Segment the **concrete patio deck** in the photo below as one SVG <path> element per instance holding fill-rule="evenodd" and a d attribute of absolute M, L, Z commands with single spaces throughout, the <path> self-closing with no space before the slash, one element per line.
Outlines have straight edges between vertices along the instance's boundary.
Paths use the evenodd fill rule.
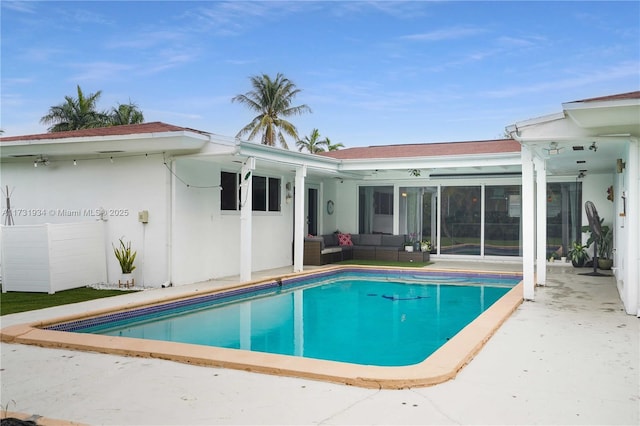
<path fill-rule="evenodd" d="M 0 371 L 2 409 L 88 424 L 154 425 L 237 424 L 622 424 L 636 425 L 640 423 L 640 320 L 624 314 L 613 278 L 581 276 L 571 267 L 550 265 L 547 286 L 536 288 L 536 302 L 525 302 L 498 331 L 469 365 L 453 380 L 436 386 L 403 390 L 374 390 L 300 379 L 272 376 L 233 370 L 195 366 L 154 359 L 142 359 L 2 343 Z M 152 290 L 105 299 L 0 317 L 1 327 L 157 297 L 159 292 L 192 293 L 234 282 L 233 278 L 181 287 Z M 508 263 L 462 262 L 438 260 L 433 266 L 438 268 L 492 270 L 519 270 L 520 265 Z M 267 271 L 268 275 L 284 271 Z"/>

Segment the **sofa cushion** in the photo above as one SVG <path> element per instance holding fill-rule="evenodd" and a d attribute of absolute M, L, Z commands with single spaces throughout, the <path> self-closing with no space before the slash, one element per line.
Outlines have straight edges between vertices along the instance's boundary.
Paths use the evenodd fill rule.
<path fill-rule="evenodd" d="M 339 246 L 351 246 L 354 244 L 353 243 L 351 239 L 351 234 L 345 234 L 342 233 L 338 234 L 338 240 Z"/>
<path fill-rule="evenodd" d="M 382 235 L 381 241 L 381 245 L 387 247 L 395 247 L 399 248 L 403 246 L 405 241 L 405 235 Z"/>
<path fill-rule="evenodd" d="M 365 246 L 376 246 L 381 244 L 381 239 L 382 235 L 380 234 L 360 234 L 358 245 Z"/>
<path fill-rule="evenodd" d="M 333 233 L 331 234 L 326 234 L 322 236 L 324 238 L 324 242 L 326 247 L 336 246 L 340 245 L 338 243 L 338 239 L 337 234 Z"/>
<path fill-rule="evenodd" d="M 329 247 L 324 249 L 321 252 L 321 254 L 325 254 L 341 252 L 343 248 L 339 247 Z"/>
<path fill-rule="evenodd" d="M 359 244 L 360 236 L 359 234 L 351 234 L 351 238 L 352 242 L 354 245 L 358 245 Z"/>

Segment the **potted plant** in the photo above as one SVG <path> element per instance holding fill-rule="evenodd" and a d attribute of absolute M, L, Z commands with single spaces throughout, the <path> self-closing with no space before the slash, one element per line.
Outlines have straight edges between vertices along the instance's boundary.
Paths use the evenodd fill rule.
<path fill-rule="evenodd" d="M 131 242 L 125 243 L 122 238 L 119 241 L 119 246 L 117 247 L 112 244 L 114 251 L 114 253 L 120 265 L 122 273 L 121 279 L 118 280 L 119 287 L 123 285 L 129 287 L 134 285 L 134 279 L 132 273 L 136 267 L 134 263 L 137 253 L 131 249 Z"/>
<path fill-rule="evenodd" d="M 598 242 L 598 266 L 600 269 L 607 270 L 612 268 L 613 262 L 612 256 L 613 248 L 613 233 L 611 229 L 607 226 L 602 226 L 602 235 Z"/>
<path fill-rule="evenodd" d="M 413 252 L 416 247 L 417 243 L 417 234 L 415 233 L 410 233 L 408 236 L 408 240 L 404 242 L 404 247 L 406 252 Z"/>
<path fill-rule="evenodd" d="M 571 262 L 574 267 L 580 267 L 584 266 L 588 257 L 587 248 L 588 246 L 576 241 L 577 242 L 573 242 L 572 247 L 568 252 L 568 256 Z"/>
<path fill-rule="evenodd" d="M 422 253 L 423 252 L 428 252 L 430 253 L 432 249 L 431 242 L 428 240 L 422 240 L 420 244 Z"/>

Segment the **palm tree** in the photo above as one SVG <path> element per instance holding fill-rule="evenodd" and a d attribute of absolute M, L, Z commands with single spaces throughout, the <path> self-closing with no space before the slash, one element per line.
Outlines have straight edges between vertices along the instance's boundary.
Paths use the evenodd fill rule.
<path fill-rule="evenodd" d="M 113 107 L 109 116 L 110 120 L 110 125 L 114 126 L 132 124 L 139 124 L 144 122 L 144 117 L 142 112 L 136 104 L 129 101 L 129 104 L 118 104 L 117 108 Z"/>
<path fill-rule="evenodd" d="M 250 77 L 251 84 L 254 89 L 244 94 L 238 95 L 232 98 L 232 102 L 239 102 L 246 105 L 249 109 L 258 113 L 251 122 L 241 129 L 235 137 L 240 137 L 248 133 L 248 139 L 252 140 L 258 133 L 262 132 L 262 144 L 275 146 L 277 138 L 283 148 L 289 148 L 283 135 L 286 134 L 297 140 L 298 136 L 295 126 L 283 118 L 312 111 L 307 105 L 291 106 L 293 99 L 300 91 L 289 79 L 278 73 L 273 80 L 265 74 Z"/>
<path fill-rule="evenodd" d="M 314 128 L 309 136 L 305 136 L 303 140 L 298 140 L 296 143 L 300 152 L 304 149 L 311 153 L 316 153 L 323 152 L 326 150 L 322 147 L 326 144 L 327 139 L 320 140 L 320 135 L 318 129 Z"/>
<path fill-rule="evenodd" d="M 103 112 L 96 111 L 96 104 L 101 94 L 101 90 L 85 96 L 78 84 L 77 89 L 78 99 L 69 96 L 65 96 L 65 102 L 59 105 L 50 107 L 49 113 L 41 118 L 40 122 L 46 125 L 53 124 L 48 130 L 50 132 L 56 132 L 91 128 L 104 127 L 108 125 L 109 121 L 108 115 Z"/>
<path fill-rule="evenodd" d="M 329 138 L 327 138 L 329 137 L 325 138 L 324 143 L 326 145 L 327 151 L 336 151 L 340 149 L 340 148 L 344 148 L 344 145 L 341 143 L 332 144 Z"/>

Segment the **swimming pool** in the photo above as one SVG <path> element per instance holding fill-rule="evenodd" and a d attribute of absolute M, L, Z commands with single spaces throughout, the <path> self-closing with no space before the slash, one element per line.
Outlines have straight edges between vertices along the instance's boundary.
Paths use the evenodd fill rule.
<path fill-rule="evenodd" d="M 369 387 L 395 388 L 434 384 L 451 378 L 466 364 L 522 300 L 520 274 L 485 274 L 458 272 L 402 270 L 390 268 L 369 268 L 337 267 L 320 273 L 289 276 L 190 298 L 89 317 L 50 322 L 13 337 L 23 343 L 50 344 L 57 347 L 69 347 L 121 354 L 156 357 L 192 363 L 335 381 Z M 205 346 L 192 342 L 187 343 L 147 340 L 136 337 L 124 337 L 123 331 L 139 327 L 133 321 L 155 324 L 152 328 L 186 328 L 155 322 L 162 317 L 184 318 L 184 312 L 188 312 L 209 310 L 212 305 L 231 311 L 238 321 L 234 326 L 217 334 L 239 336 L 229 347 Z M 462 311 L 473 305 L 484 312 L 474 321 L 457 325 L 459 332 L 453 337 L 451 329 L 438 329 L 436 340 L 447 342 L 440 348 L 424 348 L 429 345 L 418 344 L 420 351 L 407 350 L 418 341 L 427 341 L 431 338 L 418 338 L 415 331 L 408 332 L 406 328 L 419 313 L 442 310 L 449 302 L 457 303 Z M 342 332 L 344 328 L 370 329 L 372 337 L 355 341 L 355 347 L 343 345 L 353 339 Z M 476 297 L 470 306 L 461 302 L 462 283 L 471 280 Z M 334 340 L 342 352 L 334 350 L 331 356 L 316 353 L 318 347 Z M 354 308 L 364 313 L 354 324 L 345 325 L 344 318 L 352 316 Z M 358 301 L 353 305 L 335 301 L 334 295 L 345 296 Z M 286 340 L 286 350 L 267 351 L 259 345 L 278 346 Z M 410 353 L 405 357 L 380 358 L 376 353 Z M 372 321 L 371 314 L 387 316 L 391 321 Z M 113 335 L 81 334 L 80 331 L 105 331 Z M 330 299 L 311 297 L 312 292 L 332 295 Z M 299 316 L 301 310 L 304 314 L 322 311 L 316 318 Z M 374 358 L 350 359 L 354 353 L 365 354 Z M 386 306 L 387 312 L 372 310 L 369 305 Z M 389 344 L 394 334 L 405 339 Z M 251 298 L 249 304 L 239 304 L 238 299 Z M 328 284 L 341 277 L 340 285 Z M 363 279 L 375 281 L 369 285 L 363 285 Z M 259 331 L 253 337 L 250 332 L 253 327 Z M 318 308 L 329 299 L 329 307 Z M 440 326 L 449 319 L 439 317 Z M 275 333 L 273 324 L 283 326 Z M 436 281 L 431 286 L 424 285 L 428 281 Z M 423 327 L 422 336 L 429 334 Z M 445 295 L 445 289 L 454 293 Z M 357 291 L 345 291 L 356 287 Z"/>
<path fill-rule="evenodd" d="M 519 278 L 404 274 L 390 272 L 363 271 L 333 274 L 320 280 L 312 278 L 291 285 L 283 284 L 269 290 L 249 291 L 238 300 L 236 295 L 211 300 L 207 298 L 193 299 L 190 304 L 167 305 L 160 311 L 141 310 L 135 315 L 120 319 L 93 320 L 63 328 L 72 331 L 106 335 L 178 342 L 314 358 L 367 365 L 400 366 L 415 364 L 424 360 L 516 284 Z"/>

